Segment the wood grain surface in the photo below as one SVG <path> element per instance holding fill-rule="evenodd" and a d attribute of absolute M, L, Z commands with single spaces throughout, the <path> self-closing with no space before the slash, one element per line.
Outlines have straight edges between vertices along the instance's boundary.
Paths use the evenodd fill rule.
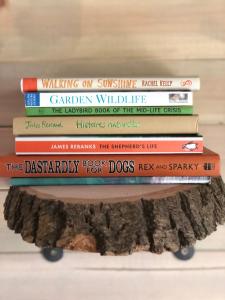
<path fill-rule="evenodd" d="M 173 268 L 172 270 L 156 270 L 153 268 L 149 270 L 138 269 L 133 271 L 129 269 L 93 270 L 81 270 L 76 268 L 75 261 L 79 260 L 79 256 L 69 257 L 67 265 L 64 262 L 53 265 L 42 261 L 41 257 L 37 255 L 26 255 L 21 256 L 11 256 L 13 261 L 19 262 L 20 268 L 10 268 L 0 271 L 1 288 L 0 293 L 1 299 L 15 299 L 20 300 L 39 299 L 43 300 L 54 299 L 59 300 L 61 299 L 70 300 L 75 298 L 81 300 L 91 300 L 95 299 L 102 300 L 108 299 L 111 300 L 128 298 L 132 300 L 159 299 L 163 300 L 180 299 L 181 295 L 183 300 L 196 299 L 214 299 L 222 300 L 225 292 L 224 278 L 225 272 L 223 267 L 215 268 L 207 268 L 201 267 L 195 270 L 191 267 L 187 270 Z M 174 265 L 178 264 L 173 257 L 166 256 L 163 261 L 165 265 L 169 262 Z M 154 257 L 146 256 L 145 261 L 154 261 Z M 210 261 L 215 259 L 214 254 L 207 254 Z M 224 256 L 217 256 L 217 258 L 223 260 Z M 199 256 L 196 256 L 196 260 L 199 260 Z M 1 262 L 6 257 L 3 256 Z"/>
<path fill-rule="evenodd" d="M 161 1 L 155 0 L 147 1 L 129 0 L 121 1 L 117 0 L 111 1 L 97 0 L 71 1 L 73 0 L 58 1 L 53 4 L 52 0 L 41 0 L 34 2 L 27 0 L 10 0 L 7 8 L 2 9 L 0 17 L 1 53 L 0 62 L 13 61 L 46 61 L 66 59 L 106 57 L 110 58 L 121 57 L 136 59 L 142 57 L 154 59 L 224 59 L 225 55 L 224 38 L 225 40 L 224 23 L 225 5 L 223 0 L 206 1 L 182 0 Z"/>

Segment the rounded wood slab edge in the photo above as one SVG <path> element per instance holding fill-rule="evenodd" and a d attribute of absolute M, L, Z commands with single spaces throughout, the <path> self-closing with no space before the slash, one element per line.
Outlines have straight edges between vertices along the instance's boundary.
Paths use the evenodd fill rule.
<path fill-rule="evenodd" d="M 190 189 L 194 186 L 186 184 L 180 185 L 176 184 L 172 185 L 167 184 L 165 185 L 148 185 L 107 185 L 101 186 L 97 185 L 55 186 L 43 186 L 25 187 L 21 187 L 18 189 L 22 192 L 24 191 L 30 195 L 34 195 L 43 200 L 50 199 L 55 201 L 59 200 L 65 203 L 89 204 L 106 203 L 114 203 L 126 201 L 136 201 L 144 197 L 144 198 L 159 199 L 163 197 L 167 197 L 173 195 L 178 191 Z"/>
<path fill-rule="evenodd" d="M 225 187 L 221 177 L 212 178 L 212 183 L 203 185 L 180 185 L 154 186 L 141 190 L 143 186 L 129 187 L 94 187 L 105 189 L 102 193 L 94 193 L 95 189 L 86 187 L 82 190 L 76 186 L 66 192 L 60 187 L 51 189 L 47 188 L 34 188 L 10 187 L 4 206 L 4 215 L 9 228 L 20 234 L 25 241 L 35 244 L 40 247 L 59 247 L 72 250 L 94 252 L 98 252 L 104 255 L 115 254 L 113 255 L 129 254 L 135 251 L 148 251 L 161 254 L 165 250 L 174 252 L 184 247 L 193 245 L 198 240 L 203 239 L 216 230 L 218 224 L 225 224 Z M 128 188 L 128 193 L 122 194 Z"/>

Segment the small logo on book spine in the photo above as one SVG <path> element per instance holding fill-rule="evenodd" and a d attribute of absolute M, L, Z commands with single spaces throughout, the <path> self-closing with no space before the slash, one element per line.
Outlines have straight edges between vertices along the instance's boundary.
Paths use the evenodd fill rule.
<path fill-rule="evenodd" d="M 190 142 L 185 144 L 182 146 L 182 149 L 189 150 L 189 151 L 193 151 L 197 149 L 198 149 L 198 143 Z"/>
<path fill-rule="evenodd" d="M 182 80 L 180 83 L 182 87 L 191 87 L 192 85 L 192 80 Z"/>
<path fill-rule="evenodd" d="M 36 93 L 28 93 L 26 94 L 25 95 L 25 106 L 31 106 L 29 107 L 36 106 L 40 106 L 40 95 Z"/>
<path fill-rule="evenodd" d="M 204 170 L 214 170 L 215 168 L 215 163 L 204 163 Z"/>

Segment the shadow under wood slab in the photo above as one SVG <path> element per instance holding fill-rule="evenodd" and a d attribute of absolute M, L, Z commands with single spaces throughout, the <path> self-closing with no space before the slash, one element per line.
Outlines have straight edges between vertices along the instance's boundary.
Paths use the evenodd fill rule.
<path fill-rule="evenodd" d="M 216 230 L 217 225 L 225 223 L 225 186 L 221 177 L 212 178 L 212 183 L 204 185 L 163 185 L 141 186 L 106 186 L 102 188 L 94 186 L 57 187 L 11 187 L 4 205 L 4 215 L 9 228 L 22 235 L 23 239 L 40 247 L 59 247 L 72 250 L 98 252 L 104 255 L 111 254 L 119 255 L 143 250 L 161 254 L 165 250 L 174 252 L 184 247 L 193 245 L 197 240 L 201 240 Z"/>

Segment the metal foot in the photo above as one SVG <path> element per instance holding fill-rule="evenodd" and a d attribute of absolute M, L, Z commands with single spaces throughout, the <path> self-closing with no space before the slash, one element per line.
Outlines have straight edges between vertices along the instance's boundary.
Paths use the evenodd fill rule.
<path fill-rule="evenodd" d="M 191 259 L 194 255 L 195 251 L 194 247 L 185 247 L 174 253 L 174 256 L 178 259 L 183 260 L 187 260 Z"/>
<path fill-rule="evenodd" d="M 60 260 L 63 256 L 63 249 L 59 248 L 42 248 L 41 253 L 46 260 L 50 262 L 55 262 Z"/>

